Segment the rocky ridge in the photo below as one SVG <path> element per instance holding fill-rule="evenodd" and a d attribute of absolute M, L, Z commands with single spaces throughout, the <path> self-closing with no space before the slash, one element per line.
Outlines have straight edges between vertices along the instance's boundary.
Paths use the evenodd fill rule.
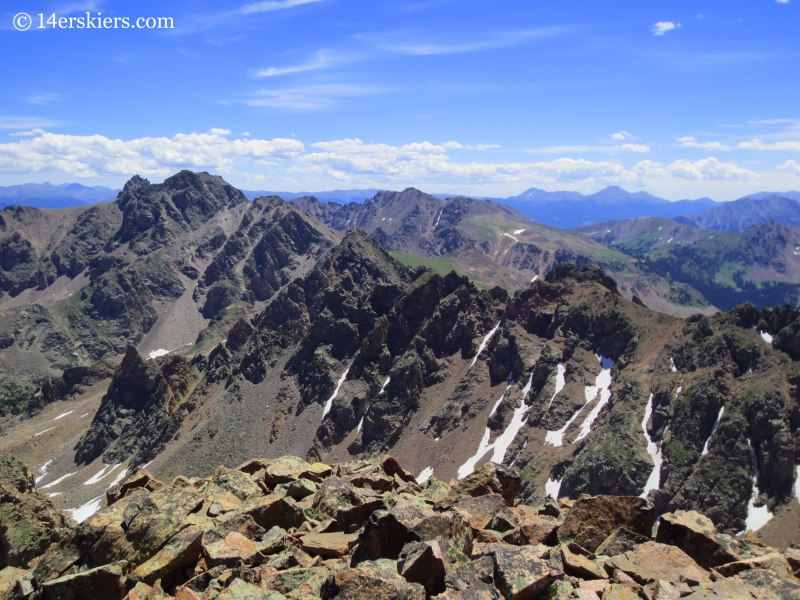
<path fill-rule="evenodd" d="M 94 597 L 109 600 L 339 598 L 476 598 L 697 600 L 723 597 L 796 598 L 800 591 L 800 548 L 780 552 L 750 540 L 736 540 L 716 531 L 711 521 L 699 513 L 679 511 L 663 515 L 658 526 L 652 501 L 636 497 L 582 496 L 576 500 L 547 498 L 541 505 L 525 505 L 520 497 L 522 482 L 518 470 L 489 464 L 463 480 L 449 484 L 432 477 L 420 484 L 390 456 L 337 464 L 312 463 L 290 456 L 271 459 L 252 459 L 232 470 L 221 466 L 206 478 L 178 477 L 166 485 L 142 469 L 107 492 L 109 506 L 32 554 L 19 551 L 21 518 L 0 533 L 0 539 L 13 557 L 0 572 L 0 597 L 8 600 Z M 20 482 L 6 466 L 23 473 L 24 467 L 4 457 L 3 490 Z M 19 516 L 26 508 L 4 492 L 0 504 L 4 515 Z M 26 482 L 27 503 L 47 504 Z"/>

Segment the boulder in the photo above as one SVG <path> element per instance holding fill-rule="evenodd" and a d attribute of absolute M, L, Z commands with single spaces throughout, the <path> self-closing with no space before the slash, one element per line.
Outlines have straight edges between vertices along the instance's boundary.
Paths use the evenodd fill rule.
<path fill-rule="evenodd" d="M 652 540 L 649 537 L 635 533 L 624 528 L 617 528 L 596 548 L 595 554 L 601 556 L 615 556 L 633 550 L 640 545 Z"/>
<path fill-rule="evenodd" d="M 561 547 L 561 554 L 565 573 L 584 579 L 605 579 L 605 574 L 596 563 L 589 558 L 580 554 L 574 553 L 567 547 L 563 545 Z"/>
<path fill-rule="evenodd" d="M 309 496 L 313 496 L 317 490 L 316 484 L 310 480 L 305 478 L 301 478 L 290 483 L 286 488 L 286 495 L 297 501 L 300 501 Z"/>
<path fill-rule="evenodd" d="M 445 577 L 448 571 L 448 561 L 438 540 L 424 542 L 413 542 L 405 545 L 400 555 L 397 565 L 398 571 L 403 578 L 410 582 L 421 584 L 425 589 L 428 596 L 434 596 L 444 591 L 445 587 Z"/>
<path fill-rule="evenodd" d="M 380 559 L 389 559 L 396 560 L 405 544 L 410 530 L 417 524 L 427 518 L 436 515 L 431 509 L 410 506 L 401 508 L 395 508 L 387 512 L 381 511 L 375 512 L 368 521 L 358 539 L 358 546 L 354 554 L 352 565 L 354 566 L 364 561 L 372 561 Z"/>
<path fill-rule="evenodd" d="M 279 494 L 273 494 L 266 496 L 254 497 L 243 503 L 236 512 L 251 516 L 258 525 L 266 529 L 276 526 L 286 530 L 300 526 L 306 519 L 302 510 L 293 499 Z"/>
<path fill-rule="evenodd" d="M 487 555 L 493 558 L 495 565 L 495 585 L 507 600 L 524 600 L 538 598 L 543 591 L 554 581 L 562 577 L 564 573 L 559 550 L 541 546 L 514 547 L 498 544 L 489 549 Z"/>
<path fill-rule="evenodd" d="M 558 538 L 561 543 L 574 542 L 593 553 L 616 528 L 623 527 L 635 533 L 650 537 L 656 516 L 655 508 L 649 499 L 627 496 L 583 496 L 575 502 L 558 531 Z"/>
<path fill-rule="evenodd" d="M 203 552 L 208 566 L 212 568 L 218 566 L 223 566 L 232 567 L 236 565 L 241 561 L 249 565 L 259 553 L 256 544 L 238 532 L 231 532 L 222 540 L 203 546 Z"/>
<path fill-rule="evenodd" d="M 424 587 L 418 583 L 408 582 L 397 574 L 394 562 L 388 561 L 381 561 L 377 563 L 363 563 L 355 568 L 347 568 L 330 575 L 322 587 L 320 597 L 324 600 L 335 598 L 339 600 L 361 600 L 367 598 L 371 600 L 424 600 L 426 596 Z"/>
<path fill-rule="evenodd" d="M 232 581 L 230 585 L 226 588 L 217 596 L 217 600 L 281 600 L 285 598 L 282 594 L 272 591 L 265 590 L 243 580 L 237 578 Z"/>
<path fill-rule="evenodd" d="M 129 564 L 126 560 L 65 576 L 43 583 L 40 588 L 42 600 L 84 600 L 89 599 L 122 600 L 126 594 L 126 575 L 129 570 Z"/>
<path fill-rule="evenodd" d="M 15 600 L 20 599 L 28 595 L 33 589 L 29 589 L 30 583 L 27 577 L 29 573 L 27 570 L 9 566 L 0 570 L 0 599 L 5 600 Z"/>
<path fill-rule="evenodd" d="M 734 548 L 735 543 L 732 538 L 718 534 L 712 521 L 703 515 L 694 511 L 678 511 L 662 515 L 656 538 L 656 542 L 672 545 L 680 548 L 690 556 L 702 567 L 708 569 L 739 560 L 743 557 Z"/>
<path fill-rule="evenodd" d="M 456 484 L 452 489 L 449 498 L 457 499 L 461 495 L 480 496 L 492 493 L 500 494 L 505 501 L 507 506 L 513 506 L 516 499 L 522 491 L 522 482 L 517 469 L 491 463 L 487 463 L 476 471 Z"/>
<path fill-rule="evenodd" d="M 345 557 L 357 543 L 358 538 L 355 534 L 335 533 L 313 533 L 305 535 L 301 538 L 302 550 L 311 556 L 320 556 L 324 559 Z"/>
<path fill-rule="evenodd" d="M 497 513 L 507 506 L 505 500 L 500 494 L 491 493 L 484 495 L 475 497 L 467 496 L 462 498 L 453 504 L 453 508 L 457 509 L 469 515 L 469 521 L 470 525 L 475 532 L 488 528 Z"/>
<path fill-rule="evenodd" d="M 199 557 L 202 549 L 203 530 L 197 527 L 189 527 L 171 538 L 161 550 L 148 560 L 140 565 L 130 574 L 129 579 L 134 582 L 142 582 L 152 586 L 157 579 L 165 581 L 173 574 L 186 567 L 194 564 Z"/>
<path fill-rule="evenodd" d="M 157 480 L 147 471 L 139 467 L 133 474 L 122 482 L 114 485 L 106 493 L 107 505 L 110 506 L 125 496 L 130 490 L 138 488 L 144 488 L 149 491 L 153 491 L 161 487 L 164 484 Z"/>
<path fill-rule="evenodd" d="M 721 598 L 739 599 L 792 600 L 800 597 L 800 585 L 797 581 L 766 570 L 755 569 L 745 571 L 734 577 L 723 579 L 703 587 L 684 597 L 684 600 L 717 600 Z"/>
<path fill-rule="evenodd" d="M 324 481 L 314 496 L 312 506 L 316 519 L 332 518 L 336 520 L 342 530 L 349 533 L 355 531 L 363 526 L 373 511 L 386 508 L 385 503 L 381 497 L 368 496 L 348 481 L 339 477 L 331 476 Z"/>
<path fill-rule="evenodd" d="M 261 495 L 261 488 L 245 474 L 237 470 L 232 470 L 211 479 L 217 486 L 230 493 L 240 500 L 244 500 L 249 497 L 256 494 Z"/>
<path fill-rule="evenodd" d="M 783 554 L 777 552 L 773 552 L 763 556 L 755 557 L 732 562 L 722 565 L 717 566 L 715 570 L 724 577 L 731 577 L 746 570 L 757 569 L 762 569 L 771 571 L 782 576 L 789 577 L 793 577 L 793 571 L 789 563 Z"/>
<path fill-rule="evenodd" d="M 606 571 L 610 573 L 615 569 L 623 572 L 641 586 L 661 580 L 676 583 L 683 580 L 692 585 L 711 583 L 709 573 L 701 567 L 690 557 L 679 548 L 665 545 L 650 541 L 629 552 L 609 559 L 605 564 Z"/>

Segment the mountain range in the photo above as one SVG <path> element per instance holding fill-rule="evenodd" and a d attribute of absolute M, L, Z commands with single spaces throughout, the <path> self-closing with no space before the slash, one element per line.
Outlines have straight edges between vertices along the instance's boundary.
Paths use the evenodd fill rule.
<path fill-rule="evenodd" d="M 462 481 L 489 461 L 519 470 L 521 498 L 529 505 L 543 504 L 547 495 L 577 500 L 583 493 L 649 497 L 656 513 L 692 509 L 706 514 L 720 531 L 731 534 L 750 529 L 762 540 L 782 548 L 800 540 L 797 501 L 798 378 L 800 310 L 789 305 L 759 308 L 749 303 L 708 315 L 684 303 L 688 319 L 669 315 L 644 305 L 670 290 L 694 291 L 659 274 L 633 252 L 656 252 L 664 246 L 644 243 L 651 229 L 618 234 L 629 255 L 581 231 L 566 234 L 491 202 L 462 198 L 443 200 L 412 189 L 380 193 L 356 207 L 302 198 L 289 203 L 277 197 L 248 198 L 217 176 L 183 171 L 157 185 L 133 176 L 113 202 L 56 211 L 11 207 L 0 212 L 0 288 L 0 450 L 22 458 L 57 505 L 87 519 L 105 503 L 105 490 L 142 464 L 164 481 L 183 476 L 175 486 L 192 486 L 222 464 L 229 470 L 254 457 L 298 456 L 318 463 L 365 461 L 391 452 L 418 477 Z M 522 283 L 511 289 L 470 279 L 469 268 Z M 443 268 L 442 258 L 467 266 L 470 253 L 479 267 Z M 771 224 L 761 236 L 795 235 Z M 643 300 L 636 292 L 649 281 L 654 293 Z M 675 222 L 686 237 L 699 230 Z M 437 260 L 441 273 L 424 265 Z"/>
<path fill-rule="evenodd" d="M 78 183 L 70 183 L 58 185 L 53 185 L 48 183 L 34 184 L 26 184 L 7 186 L 0 186 L 0 207 L 15 205 L 21 205 L 39 208 L 54 209 L 67 208 L 102 202 L 114 199 L 119 191 L 101 186 L 88 187 Z"/>

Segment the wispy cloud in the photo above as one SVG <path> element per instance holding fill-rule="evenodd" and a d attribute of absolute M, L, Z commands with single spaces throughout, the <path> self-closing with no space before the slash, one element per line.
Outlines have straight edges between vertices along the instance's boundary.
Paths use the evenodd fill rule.
<path fill-rule="evenodd" d="M 30 130 L 38 128 L 45 128 L 60 125 L 56 121 L 34 117 L 4 117 L 0 116 L 0 130 Z"/>
<path fill-rule="evenodd" d="M 266 69 L 259 70 L 254 73 L 255 77 L 271 77 L 310 71 L 326 68 L 338 63 L 342 62 L 342 56 L 325 50 L 319 50 L 310 61 L 297 65 L 293 65 L 285 67 L 270 67 Z"/>
<path fill-rule="evenodd" d="M 376 95 L 384 90 L 372 86 L 349 84 L 322 84 L 278 89 L 261 89 L 242 101 L 245 105 L 287 109 L 301 111 L 314 111 L 329 110 L 336 107 L 340 99 Z"/>
<path fill-rule="evenodd" d="M 623 131 L 618 132 L 611 135 L 611 139 L 615 141 L 622 141 L 630 139 L 634 139 L 634 136 L 628 132 L 623 130 Z"/>
<path fill-rule="evenodd" d="M 25 102 L 29 104 L 34 104 L 39 105 L 55 103 L 61 99 L 61 96 L 59 94 L 48 92 L 39 92 L 24 97 Z"/>
<path fill-rule="evenodd" d="M 302 5 L 319 2 L 324 0 L 265 0 L 267 1 L 258 2 L 245 5 L 240 8 L 240 12 L 244 14 L 250 14 L 264 12 L 268 12 L 286 9 Z"/>
<path fill-rule="evenodd" d="M 669 31 L 671 31 L 681 27 L 681 23 L 676 23 L 669 21 L 661 21 L 663 22 L 658 22 L 653 25 L 651 30 L 655 36 L 662 36 Z"/>
<path fill-rule="evenodd" d="M 466 53 L 515 46 L 535 39 L 552 38 L 562 36 L 573 31 L 573 27 L 548 27 L 529 30 L 504 32 L 477 40 L 459 43 L 444 43 L 437 41 L 416 41 L 410 42 L 398 38 L 406 38 L 410 35 L 406 32 L 387 35 L 363 34 L 357 37 L 372 44 L 381 49 L 396 53 L 410 55 L 444 55 Z"/>
<path fill-rule="evenodd" d="M 800 176 L 800 164 L 793 160 L 789 160 L 777 167 L 778 169 L 785 170 L 792 172 Z"/>
<path fill-rule="evenodd" d="M 727 151 L 731 150 L 730 146 L 723 144 L 720 142 L 699 142 L 692 136 L 685 136 L 677 139 L 680 143 L 681 147 L 698 148 L 713 151 L 715 150 L 720 151 Z"/>
<path fill-rule="evenodd" d="M 567 154 L 593 152 L 616 154 L 628 152 L 639 153 L 646 153 L 650 152 L 650 147 L 643 144 L 626 143 L 617 145 L 574 145 L 552 146 L 530 149 L 526 149 L 525 152 L 536 154 Z"/>
<path fill-rule="evenodd" d="M 761 139 L 755 139 L 738 144 L 737 148 L 741 149 L 763 151 L 800 151 L 800 141 L 796 140 L 789 140 L 769 142 L 762 141 Z"/>
<path fill-rule="evenodd" d="M 758 174 L 750 170 L 738 166 L 734 163 L 730 162 L 724 163 L 713 157 L 694 162 L 686 160 L 678 160 L 674 162 L 666 167 L 669 172 L 675 176 L 686 179 L 697 180 L 724 180 L 747 181 L 760 178 Z"/>

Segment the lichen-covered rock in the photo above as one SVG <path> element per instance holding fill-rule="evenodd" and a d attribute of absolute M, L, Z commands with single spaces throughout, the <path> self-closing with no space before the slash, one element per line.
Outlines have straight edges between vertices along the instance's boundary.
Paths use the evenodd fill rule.
<path fill-rule="evenodd" d="M 41 596 L 43 600 L 84 600 L 88 598 L 101 598 L 111 600 L 120 600 L 126 596 L 126 576 L 130 565 L 126 560 L 65 576 L 41 584 Z"/>
<path fill-rule="evenodd" d="M 36 492 L 33 477 L 25 466 L 15 458 L 5 454 L 0 456 L 0 569 L 7 567 L 27 568 L 31 560 L 40 555 L 53 543 L 58 543 L 70 536 L 74 526 L 73 522 L 56 508 L 51 501 Z"/>
<path fill-rule="evenodd" d="M 649 500 L 636 497 L 595 496 L 597 497 L 582 497 L 575 502 L 558 531 L 558 538 L 563 543 L 574 542 L 592 552 L 617 528 L 622 527 L 641 535 L 650 536 L 656 517 L 655 507 Z"/>
<path fill-rule="evenodd" d="M 673 546 L 662 545 L 655 542 L 648 542 L 629 552 L 610 558 L 605 564 L 605 569 L 610 573 L 614 568 L 626 574 L 642 586 L 660 580 L 673 582 L 686 581 L 691 585 L 708 584 L 711 580 L 708 572 L 701 567 L 684 552 L 678 548 Z"/>
<path fill-rule="evenodd" d="M 320 598 L 324 600 L 335 598 L 342 600 L 359 600 L 365 598 L 369 598 L 377 600 L 423 600 L 426 596 L 424 587 L 417 583 L 408 582 L 397 574 L 395 563 L 387 561 L 380 561 L 376 563 L 363 563 L 357 567 L 344 569 L 330 576 L 322 587 Z"/>

